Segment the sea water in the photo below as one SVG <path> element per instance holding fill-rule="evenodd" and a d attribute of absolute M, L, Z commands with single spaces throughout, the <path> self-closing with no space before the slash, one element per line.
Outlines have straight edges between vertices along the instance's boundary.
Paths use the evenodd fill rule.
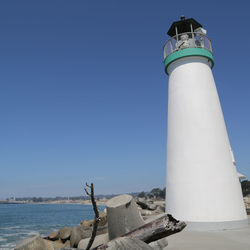
<path fill-rule="evenodd" d="M 52 232 L 67 226 L 72 227 L 80 224 L 81 220 L 88 220 L 94 218 L 94 213 L 91 205 L 71 204 L 0 204 L 0 250 L 13 249 L 16 243 L 29 236 L 31 236 L 39 233 L 42 236 L 48 236 Z M 101 211 L 106 207 L 102 206 L 99 206 L 99 210 Z"/>

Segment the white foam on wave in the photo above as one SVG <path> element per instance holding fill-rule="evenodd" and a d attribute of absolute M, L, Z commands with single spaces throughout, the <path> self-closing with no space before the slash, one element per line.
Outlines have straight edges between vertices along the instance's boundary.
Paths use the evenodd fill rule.
<path fill-rule="evenodd" d="M 7 241 L 7 239 L 0 237 L 0 242 Z"/>
<path fill-rule="evenodd" d="M 10 226 L 8 227 L 2 227 L 1 230 L 7 230 L 20 229 L 21 227 L 22 226 Z M 22 228 L 23 228 L 24 227 L 22 227 Z"/>
<path fill-rule="evenodd" d="M 14 249 L 15 245 L 15 243 L 13 242 L 4 242 L 6 243 L 1 243 L 0 246 L 0 250 L 8 250 L 6 249 L 10 250 Z M 7 239 L 1 238 L 2 239 L 5 241 L 7 241 Z"/>
<path fill-rule="evenodd" d="M 26 233 L 24 233 L 28 236 L 34 236 L 39 234 L 39 232 L 37 231 L 31 231 Z"/>
<path fill-rule="evenodd" d="M 2 236 L 7 237 L 7 238 L 19 235 L 26 234 L 25 232 L 13 232 L 15 233 L 10 233 L 2 234 Z"/>
<path fill-rule="evenodd" d="M 0 250 L 14 250 L 15 244 L 11 243 L 7 243 L 5 244 L 4 244 L 0 246 Z"/>
<path fill-rule="evenodd" d="M 0 227 L 1 230 L 9 230 L 22 229 L 26 229 L 27 228 L 28 229 L 32 227 L 34 225 L 22 225 L 20 226 L 10 226 Z"/>

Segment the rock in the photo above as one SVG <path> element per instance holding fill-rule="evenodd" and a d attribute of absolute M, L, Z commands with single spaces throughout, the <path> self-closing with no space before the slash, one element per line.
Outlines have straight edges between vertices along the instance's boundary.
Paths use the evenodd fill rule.
<path fill-rule="evenodd" d="M 54 246 L 52 242 L 53 241 L 45 240 L 43 238 L 44 244 L 45 242 L 45 246 L 44 250 L 54 250 Z"/>
<path fill-rule="evenodd" d="M 99 216 L 100 220 L 98 224 L 98 226 L 102 226 L 106 225 L 107 221 L 107 214 L 104 212 L 99 212 Z"/>
<path fill-rule="evenodd" d="M 52 243 L 50 241 L 42 239 L 39 234 L 34 236 L 29 238 L 27 238 L 23 240 L 19 243 L 18 243 L 14 249 L 17 250 L 35 250 L 33 249 L 40 250 L 54 250 Z"/>
<path fill-rule="evenodd" d="M 157 207 L 157 205 L 153 204 L 153 201 L 151 200 L 146 200 L 142 198 L 137 198 L 136 202 L 142 209 L 155 210 Z"/>
<path fill-rule="evenodd" d="M 64 247 L 65 246 L 61 240 L 60 239 L 55 241 L 50 241 L 53 246 L 53 248 L 54 250 L 58 250 Z"/>
<path fill-rule="evenodd" d="M 105 226 L 101 226 L 99 227 L 98 225 L 97 231 L 97 235 L 104 234 L 108 232 L 108 227 L 106 224 Z M 92 230 L 91 231 L 92 233 Z"/>
<path fill-rule="evenodd" d="M 70 246 L 73 247 L 77 247 L 79 242 L 80 242 L 81 239 L 87 238 L 91 236 L 91 232 L 90 232 L 86 230 L 84 230 L 84 228 L 80 226 L 75 226 L 77 227 L 74 227 L 71 233 L 70 240 Z"/>
<path fill-rule="evenodd" d="M 98 224 L 97 235 L 100 234 L 106 233 L 107 231 L 107 214 L 104 212 L 99 212 L 99 216 L 100 220 Z M 91 230 L 92 233 L 92 229 L 94 221 L 93 219 L 91 220 L 84 220 L 80 223 L 82 227 L 86 230 Z"/>
<path fill-rule="evenodd" d="M 155 209 L 156 211 L 157 206 L 154 204 L 148 204 L 148 210 L 154 211 Z"/>
<path fill-rule="evenodd" d="M 136 203 L 143 209 L 148 209 L 148 205 L 147 201 L 143 198 L 137 198 Z"/>
<path fill-rule="evenodd" d="M 161 250 L 165 248 L 166 246 L 167 248 L 168 242 L 166 237 L 161 239 L 160 239 L 156 241 L 154 241 L 148 244 L 155 250 Z"/>
<path fill-rule="evenodd" d="M 165 212 L 165 206 L 161 205 L 158 205 L 157 208 L 158 211 Z"/>
<path fill-rule="evenodd" d="M 92 220 L 84 220 L 80 223 L 82 227 L 92 227 L 94 222 L 93 218 Z"/>
<path fill-rule="evenodd" d="M 66 247 L 70 247 L 70 240 L 66 240 L 64 243 L 65 248 Z"/>
<path fill-rule="evenodd" d="M 106 234 L 99 235 L 98 234 L 95 238 L 93 243 L 91 247 L 92 248 L 99 246 L 99 245 L 107 243 L 109 241 L 109 237 L 107 232 Z M 78 245 L 78 249 L 86 249 L 87 246 L 90 238 L 85 238 L 87 239 L 82 239 L 79 243 Z"/>
<path fill-rule="evenodd" d="M 58 232 L 53 232 L 49 235 L 48 239 L 54 241 L 59 239 L 59 235 Z"/>
<path fill-rule="evenodd" d="M 107 216 L 106 212 L 99 212 L 99 216 L 100 220 L 98 224 L 98 226 L 104 226 L 107 222 Z M 85 220 L 80 223 L 83 227 L 91 227 L 93 226 L 94 220 L 93 219 L 91 220 Z"/>
<path fill-rule="evenodd" d="M 142 216 L 148 215 L 152 215 L 154 213 L 152 211 L 144 209 L 143 209 L 140 211 Z"/>
<path fill-rule="evenodd" d="M 144 225 L 144 221 L 140 214 L 136 204 L 132 196 L 130 195 L 120 195 L 115 197 L 114 197 L 107 202 L 107 214 L 108 228 L 109 236 L 110 240 L 125 234 L 143 225 Z"/>
<path fill-rule="evenodd" d="M 70 238 L 72 230 L 70 227 L 65 227 L 67 228 L 60 229 L 58 233 L 59 233 L 59 238 L 64 242 Z"/>
<path fill-rule="evenodd" d="M 152 250 L 153 248 L 144 242 L 137 239 L 132 238 L 128 237 L 123 237 L 116 239 L 109 242 L 108 242 L 107 246 L 109 246 L 105 249 L 112 250 L 148 250 Z"/>

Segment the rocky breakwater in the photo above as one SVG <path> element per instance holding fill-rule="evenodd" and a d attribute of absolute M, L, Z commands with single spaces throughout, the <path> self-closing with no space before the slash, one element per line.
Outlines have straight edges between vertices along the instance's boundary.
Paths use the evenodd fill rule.
<path fill-rule="evenodd" d="M 140 198 L 136 198 L 136 202 L 140 211 L 141 215 L 142 216 L 144 220 L 146 220 L 157 215 L 161 214 L 165 212 L 165 201 L 163 200 L 158 200 L 156 201 L 152 199 Z"/>
<path fill-rule="evenodd" d="M 81 220 L 80 225 L 72 228 L 68 227 L 63 228 L 57 231 L 52 233 L 46 237 L 41 237 L 40 235 L 36 235 L 32 237 L 25 239 L 16 245 L 15 250 L 55 250 L 69 248 L 77 248 L 79 243 L 83 238 L 88 240 L 92 232 L 93 220 Z M 99 225 L 97 231 L 97 235 L 99 235 L 107 233 L 107 219 L 106 210 L 99 213 L 100 219 Z"/>
<path fill-rule="evenodd" d="M 158 250 L 163 249 L 167 249 L 168 242 L 166 237 L 172 234 L 180 232 L 186 225 L 186 224 L 175 219 L 170 215 L 164 214 L 165 209 L 163 200 L 162 202 L 141 198 L 134 199 L 131 195 L 121 195 L 113 198 L 107 202 L 107 206 L 104 212 L 100 212 L 100 218 L 97 231 L 97 234 L 91 247 L 91 249 L 101 250 L 102 249 L 114 250 L 118 249 L 123 250 L 140 250 L 153 249 Z M 66 227 L 61 229 L 57 232 L 53 232 L 47 237 L 43 238 L 38 235 L 24 240 L 16 246 L 15 250 L 51 250 L 62 249 L 66 250 L 73 249 L 86 249 L 87 246 L 91 237 L 94 220 L 83 221 L 77 226 L 73 228 Z"/>

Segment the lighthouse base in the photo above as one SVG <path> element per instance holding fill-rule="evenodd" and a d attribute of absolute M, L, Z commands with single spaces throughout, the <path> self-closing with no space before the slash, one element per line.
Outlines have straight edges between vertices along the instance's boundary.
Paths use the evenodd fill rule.
<path fill-rule="evenodd" d="M 232 221 L 212 222 L 186 222 L 187 226 L 184 230 L 187 231 L 212 231 L 229 230 L 245 228 L 249 227 L 250 221 L 247 219 L 244 220 Z"/>
<path fill-rule="evenodd" d="M 184 250 L 192 250 L 196 249 L 209 250 L 238 250 L 236 249 L 243 250 L 250 250 L 250 226 L 242 229 L 229 230 L 213 231 L 184 231 L 184 230 L 179 233 L 167 237 L 168 241 L 168 245 L 166 249 L 171 250 L 181 249 Z"/>

